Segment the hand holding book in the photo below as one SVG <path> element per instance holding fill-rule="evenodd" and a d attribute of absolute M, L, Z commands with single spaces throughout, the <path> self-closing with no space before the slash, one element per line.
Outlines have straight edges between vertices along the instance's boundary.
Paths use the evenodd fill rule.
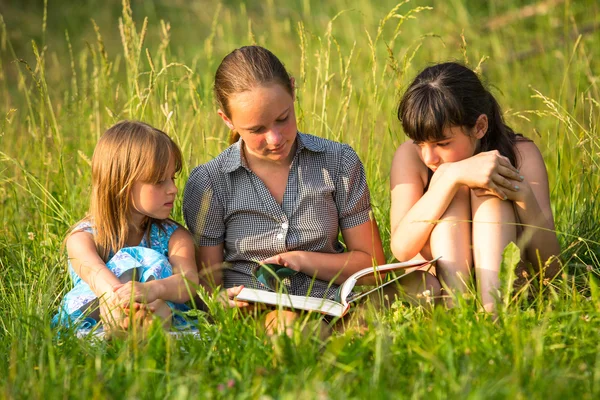
<path fill-rule="evenodd" d="M 261 277 L 266 283 L 274 278 L 279 290 L 274 291 L 246 288 L 242 289 L 238 296 L 237 300 L 274 305 L 280 307 L 285 307 L 300 310 L 311 310 L 334 316 L 341 317 L 347 313 L 352 303 L 374 291 L 394 282 L 403 276 L 400 276 L 383 283 L 381 282 L 372 290 L 349 297 L 356 283 L 362 278 L 391 271 L 415 267 L 420 268 L 434 263 L 439 257 L 433 260 L 414 260 L 365 268 L 353 274 L 340 285 L 339 292 L 339 301 L 307 296 L 290 295 L 277 283 L 286 277 L 297 272 L 279 265 L 262 265 L 257 270 L 257 278 L 260 282 Z"/>

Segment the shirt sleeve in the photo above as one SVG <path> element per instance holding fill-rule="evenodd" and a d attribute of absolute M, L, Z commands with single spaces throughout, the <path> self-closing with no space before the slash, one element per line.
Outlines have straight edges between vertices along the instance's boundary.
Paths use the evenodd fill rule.
<path fill-rule="evenodd" d="M 340 227 L 342 229 L 348 229 L 362 224 L 370 220 L 371 207 L 370 200 L 370 195 L 363 166 L 355 151 L 348 145 L 343 144 L 339 176 L 338 174 L 336 185 L 336 195 L 335 195 Z"/>
<path fill-rule="evenodd" d="M 189 177 L 184 191 L 183 204 L 183 211 L 185 222 L 192 235 L 197 246 L 213 246 L 218 245 L 224 242 L 225 227 L 224 220 L 224 209 L 216 194 L 210 178 L 209 173 L 205 165 L 202 165 L 195 168 L 191 173 Z"/>

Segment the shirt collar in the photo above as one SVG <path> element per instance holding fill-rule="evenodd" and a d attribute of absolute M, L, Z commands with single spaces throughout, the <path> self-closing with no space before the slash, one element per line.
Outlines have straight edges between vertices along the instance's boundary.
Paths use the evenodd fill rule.
<path fill-rule="evenodd" d="M 249 170 L 247 163 L 243 156 L 241 149 L 243 139 L 239 138 L 238 141 L 233 144 L 226 150 L 224 162 L 222 166 L 222 172 L 229 173 L 234 171 L 241 167 L 243 167 Z M 297 157 L 300 152 L 305 149 L 315 152 L 322 152 L 326 150 L 322 140 L 314 136 L 298 132 L 297 135 L 297 147 L 295 157 Z"/>

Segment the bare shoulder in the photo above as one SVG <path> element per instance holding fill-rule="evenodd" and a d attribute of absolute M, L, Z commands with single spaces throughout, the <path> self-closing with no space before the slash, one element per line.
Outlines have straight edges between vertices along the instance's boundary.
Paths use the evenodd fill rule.
<path fill-rule="evenodd" d="M 169 242 L 170 247 L 175 244 L 180 244 L 194 246 L 193 238 L 192 238 L 191 234 L 188 230 L 183 227 L 178 227 L 171 235 Z"/>
<path fill-rule="evenodd" d="M 406 162 L 411 161 L 420 160 L 417 151 L 416 146 L 409 140 L 402 143 L 397 149 L 394 155 L 394 161 L 399 160 Z"/>
<path fill-rule="evenodd" d="M 535 169 L 539 169 L 541 168 L 545 170 L 545 166 L 542 154 L 537 146 L 533 141 L 526 140 L 516 141 L 515 145 L 517 160 L 517 166 L 520 170 Z"/>
<path fill-rule="evenodd" d="M 70 233 L 67 238 L 65 242 L 68 251 L 70 250 L 79 248 L 83 246 L 87 246 L 91 245 L 95 246 L 94 238 L 92 233 L 80 230 L 77 230 Z"/>
<path fill-rule="evenodd" d="M 416 180 L 421 181 L 424 185 L 427 180 L 427 168 L 420 158 L 417 147 L 410 141 L 406 141 L 399 146 L 394 155 L 391 172 L 391 179 L 392 187 L 401 181 L 406 182 L 407 177 L 409 181 Z"/>

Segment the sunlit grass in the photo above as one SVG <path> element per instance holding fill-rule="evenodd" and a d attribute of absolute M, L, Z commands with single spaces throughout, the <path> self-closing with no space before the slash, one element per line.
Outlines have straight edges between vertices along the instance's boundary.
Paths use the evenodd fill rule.
<path fill-rule="evenodd" d="M 249 4 L 175 1 L 155 4 L 141 1 L 100 7 L 83 1 L 76 17 L 66 24 L 59 4 L 33 5 L 30 14 L 17 7 L 6 7 L 0 21 L 0 302 L 0 397 L 67 397 L 96 398 L 146 397 L 179 398 L 189 397 L 300 398 L 491 397 L 596 398 L 600 389 L 600 370 L 598 342 L 600 295 L 598 290 L 599 208 L 595 201 L 600 181 L 598 126 L 600 121 L 598 7 L 594 2 L 555 2 L 532 16 L 525 16 L 521 2 L 482 3 L 456 0 L 434 4 L 379 2 L 358 5 L 341 1 L 271 1 Z M 324 343 L 299 329 L 292 338 L 269 339 L 251 317 L 215 308 L 212 319 L 200 316 L 199 329 L 204 341 L 186 338 L 178 342 L 156 331 L 145 340 L 82 341 L 66 333 L 57 338 L 48 324 L 63 293 L 69 288 L 62 239 L 68 227 L 84 215 L 88 204 L 91 155 L 98 136 L 119 119 L 141 119 L 170 133 L 182 148 L 186 163 L 177 183 L 181 190 L 191 168 L 219 154 L 227 145 L 227 130 L 215 114 L 211 90 L 215 67 L 232 48 L 251 43 L 263 44 L 280 57 L 297 80 L 297 116 L 300 130 L 351 144 L 364 162 L 375 212 L 386 248 L 389 241 L 389 168 L 394 150 L 404 139 L 395 111 L 401 92 L 419 70 L 434 62 L 457 59 L 483 72 L 515 130 L 535 140 L 544 154 L 550 178 L 551 196 L 565 267 L 562 278 L 550 284 L 534 279 L 531 288 L 507 302 L 496 321 L 480 313 L 474 295 L 466 296 L 453 311 L 438 308 L 431 312 L 398 304 L 386 314 L 367 313 L 368 330 L 336 333 Z M 180 199 L 173 216 L 182 222 Z"/>

